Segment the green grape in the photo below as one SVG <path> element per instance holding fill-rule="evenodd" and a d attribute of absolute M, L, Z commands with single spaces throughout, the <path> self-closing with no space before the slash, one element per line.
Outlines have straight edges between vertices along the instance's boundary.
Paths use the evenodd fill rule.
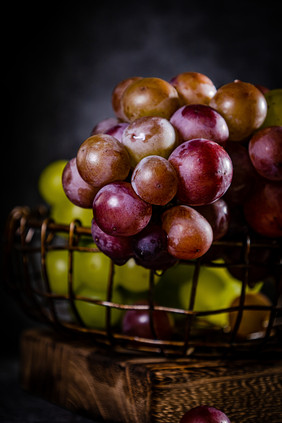
<path fill-rule="evenodd" d="M 262 128 L 263 128 L 271 126 L 282 126 L 282 89 L 274 89 L 265 93 L 265 97 L 267 102 L 267 113 L 266 118 L 264 122 L 261 127 Z"/>
<path fill-rule="evenodd" d="M 123 266 L 115 266 L 115 273 L 114 278 L 115 284 L 124 288 L 132 292 L 136 293 L 148 290 L 150 286 L 149 283 L 150 274 L 150 270 L 146 269 L 141 266 L 136 264 L 134 258 L 130 258 Z M 154 277 L 154 282 L 158 284 L 160 277 L 156 275 Z"/>
<path fill-rule="evenodd" d="M 50 205 L 56 204 L 65 198 L 65 195 L 62 184 L 62 174 L 65 167 L 67 163 L 67 160 L 58 160 L 53 162 L 52 162 L 44 168 L 39 177 L 38 184 L 38 189 L 41 196 L 46 203 Z"/>
<path fill-rule="evenodd" d="M 85 325 L 89 328 L 104 329 L 106 328 L 106 322 L 107 308 L 108 307 L 81 300 L 75 300 L 75 305 L 80 316 Z M 107 295 L 105 291 L 97 291 L 88 287 L 81 287 L 76 294 L 82 297 L 85 297 L 93 300 L 106 301 Z M 121 319 L 123 315 L 123 311 L 113 307 L 112 306 L 110 311 L 111 315 L 111 319 L 110 322 L 112 326 L 117 325 Z M 111 301 L 117 304 L 123 304 L 123 299 L 119 291 L 115 290 L 114 289 Z"/>

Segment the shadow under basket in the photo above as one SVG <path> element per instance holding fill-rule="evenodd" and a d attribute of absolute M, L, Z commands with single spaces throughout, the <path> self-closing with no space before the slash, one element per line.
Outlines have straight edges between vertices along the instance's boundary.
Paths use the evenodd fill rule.
<path fill-rule="evenodd" d="M 281 247 L 279 240 L 253 239 L 248 236 L 241 240 L 222 240 L 214 243 L 210 252 L 198 260 L 183 263 L 192 275 L 189 298 L 185 309 L 169 307 L 165 304 L 160 305 L 155 301 L 157 273 L 148 270 L 147 304 L 133 304 L 130 300 L 122 302 L 114 301 L 116 266 L 109 260 L 105 301 L 79 296 L 75 289 L 75 252 L 101 254 L 93 243 L 90 228 L 83 227 L 76 221 L 68 225 L 59 224 L 49 218 L 44 207 L 33 211 L 26 207 L 18 207 L 12 211 L 7 223 L 5 266 L 5 281 L 7 289 L 27 315 L 44 326 L 24 331 L 21 338 L 20 369 L 20 381 L 23 388 L 71 411 L 88 416 L 98 421 L 129 423 L 178 423 L 183 414 L 190 408 L 203 404 L 211 405 L 225 412 L 232 423 L 281 423 L 282 395 L 282 364 Z M 226 268 L 239 270 L 242 276 L 237 306 L 210 310 L 196 310 L 195 301 L 199 286 L 199 275 L 202 268 Z M 120 324 L 111 325 L 111 314 L 117 310 L 122 314 L 135 309 L 148 311 L 152 335 L 149 339 L 123 334 Z M 53 250 L 64 251 L 66 263 L 66 291 L 63 296 L 52 292 L 47 257 Z M 261 305 L 247 305 L 245 301 L 248 289 L 255 287 L 250 277 L 255 266 L 266 278 L 261 291 L 266 291 L 272 302 Z M 102 330 L 85 326 L 76 301 L 95 304 L 105 315 L 105 326 Z M 268 316 L 266 325 L 259 331 L 243 338 L 239 336 L 241 323 L 246 311 L 249 319 L 262 312 Z M 154 319 L 155 313 L 166 311 L 174 321 L 176 330 L 169 340 L 158 337 Z M 215 316 L 226 315 L 232 312 L 236 315 L 232 329 L 211 324 Z M 253 251 L 268 251 L 270 260 L 264 263 L 261 259 L 254 266 Z M 223 262 L 216 259 L 219 251 L 232 252 L 233 262 Z M 93 287 L 95 287 L 95 274 L 93 274 Z"/>
<path fill-rule="evenodd" d="M 84 253 L 103 254 L 94 246 L 90 228 L 82 226 L 77 220 L 68 225 L 59 224 L 49 218 L 46 208 L 42 207 L 32 210 L 27 207 L 16 207 L 10 214 L 7 224 L 5 266 L 5 284 L 13 298 L 17 300 L 26 314 L 37 322 L 47 323 L 60 332 L 99 344 L 105 344 L 116 350 L 123 349 L 164 355 L 185 356 L 192 354 L 230 354 L 241 352 L 248 354 L 254 351 L 272 351 L 281 349 L 282 317 L 281 244 L 281 240 L 273 239 L 251 239 L 249 235 L 240 240 L 223 240 L 214 242 L 210 252 L 195 261 L 182 262 L 192 272 L 190 293 L 186 309 L 176 308 L 163 304 L 159 305 L 155 299 L 155 278 L 160 276 L 155 271 L 148 271 L 148 288 L 146 292 L 147 304 L 137 304 L 132 301 L 122 303 L 114 300 L 113 293 L 115 289 L 115 263 L 109 262 L 107 290 L 104 300 L 97 300 L 76 294 L 74 287 L 74 256 L 76 252 Z M 195 310 L 195 301 L 201 268 L 227 268 L 239 270 L 242 277 L 237 304 L 230 307 L 208 310 Z M 152 334 L 149 339 L 124 334 L 121 329 L 121 325 L 112 325 L 111 313 L 119 309 L 122 316 L 126 311 L 135 309 L 148 310 Z M 49 269 L 46 263 L 48 254 L 55 250 L 65 251 L 67 263 L 66 282 L 66 292 L 62 296 L 51 291 Z M 249 275 L 254 269 L 266 275 L 265 289 L 271 298 L 271 302 L 264 304 L 252 304 L 245 302 L 248 288 L 253 287 Z M 105 324 L 103 329 L 90 328 L 85 325 L 77 306 L 77 300 L 94 304 L 105 314 Z M 268 318 L 263 329 L 242 338 L 239 331 L 244 312 L 248 314 L 248 319 L 264 311 Z M 153 316 L 159 311 L 166 311 L 173 320 L 176 330 L 169 339 L 158 338 Z M 227 315 L 232 312 L 235 317 L 232 328 L 210 324 L 214 316 Z M 230 252 L 229 256 L 234 257 L 234 262 L 225 262 L 214 260 L 212 251 Z M 258 255 L 260 262 L 256 263 L 250 260 L 254 251 L 268 251 L 271 259 L 265 263 L 261 261 L 261 254 Z M 95 290 L 95 272 L 93 278 L 93 287 Z"/>

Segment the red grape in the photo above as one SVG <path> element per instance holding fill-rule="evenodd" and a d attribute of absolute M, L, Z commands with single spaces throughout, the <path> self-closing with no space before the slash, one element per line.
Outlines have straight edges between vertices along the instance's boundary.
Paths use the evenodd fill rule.
<path fill-rule="evenodd" d="M 236 81 L 224 85 L 219 88 L 214 96 L 210 101 L 209 105 L 218 111 L 224 118 L 229 128 L 229 139 L 233 141 L 240 141 L 244 140 L 251 135 L 254 131 L 260 127 L 266 118 L 267 110 L 267 103 L 265 98 L 261 91 L 252 84 L 236 80 Z"/>
<path fill-rule="evenodd" d="M 212 141 L 204 139 L 194 139 L 183 143 L 174 150 L 170 156 L 169 160 L 176 170 L 179 180 L 177 197 L 182 203 L 195 206 L 209 204 L 215 201 L 225 194 L 231 183 L 233 171 L 232 162 L 229 156 L 222 146 Z"/>
<path fill-rule="evenodd" d="M 74 204 L 80 207 L 85 208 L 92 208 L 93 202 L 95 196 L 98 191 L 98 189 L 92 186 L 83 180 L 78 171 L 75 157 L 68 162 L 63 171 L 62 178 L 62 183 L 64 191 L 69 200 Z"/>
<path fill-rule="evenodd" d="M 143 338 L 154 339 L 155 337 L 151 328 L 150 317 L 150 310 L 143 310 L 133 309 L 126 311 L 124 316 L 122 324 L 122 332 L 127 335 L 139 337 Z M 165 311 L 159 310 L 153 310 L 152 313 L 152 321 L 156 337 L 156 338 L 164 340 L 170 340 L 172 333 L 172 325 L 169 316 Z M 138 305 L 147 305 L 148 303 L 146 300 L 137 302 Z"/>
<path fill-rule="evenodd" d="M 115 264 L 121 265 L 126 263 L 129 258 L 133 256 L 132 241 L 131 237 L 122 237 L 112 236 L 104 232 L 96 223 L 93 218 L 91 228 L 91 233 L 94 241 L 98 248 L 106 255 L 113 260 Z"/>
<path fill-rule="evenodd" d="M 267 179 L 275 181 L 282 181 L 282 126 L 272 126 L 260 130 L 254 134 L 249 143 L 248 149 L 250 158 L 257 172 L 262 176 Z"/>
<path fill-rule="evenodd" d="M 106 131 L 119 123 L 119 119 L 118 119 L 115 117 L 109 117 L 111 118 L 107 118 L 97 123 L 93 128 L 90 135 L 95 135 L 103 133 L 107 132 Z"/>
<path fill-rule="evenodd" d="M 187 411 L 181 418 L 179 423 L 231 423 L 228 417 L 220 410 L 212 406 L 201 405 Z"/>
<path fill-rule="evenodd" d="M 267 237 L 282 237 L 282 185 L 280 182 L 266 181 L 261 181 L 261 182 L 247 199 L 244 205 L 244 212 L 245 218 L 250 227 L 258 233 Z"/>
<path fill-rule="evenodd" d="M 205 75 L 198 72 L 183 72 L 172 78 L 170 82 L 176 89 L 179 95 L 180 100 L 182 105 L 187 104 L 209 104 L 210 99 L 214 96 L 216 92 L 216 88 L 211 80 Z"/>
<path fill-rule="evenodd" d="M 130 169 L 130 165 L 129 156 L 124 146 L 115 138 L 106 134 L 97 134 L 85 140 L 80 146 L 76 157 L 78 170 L 82 178 L 88 183 L 95 187 L 99 188 L 108 183 L 118 180 L 123 180 L 128 176 Z"/>
<path fill-rule="evenodd" d="M 162 218 L 162 226 L 167 234 L 168 240 L 168 252 L 173 256 L 177 258 L 186 260 L 193 259 L 200 257 L 207 252 L 211 245 L 213 240 L 213 231 L 211 226 L 205 218 L 197 211 L 186 205 L 181 205 L 179 206 L 174 206 L 163 213 Z"/>
<path fill-rule="evenodd" d="M 225 149 L 229 155 L 232 161 L 233 169 L 233 176 L 231 184 L 225 195 L 226 201 L 231 205 L 243 204 L 249 193 L 252 189 L 252 187 L 256 180 L 257 174 L 253 166 L 249 156 L 247 148 L 241 144 L 236 142 L 231 141 L 226 143 Z"/>
<path fill-rule="evenodd" d="M 133 167 L 143 158 L 150 155 L 158 155 L 167 158 L 176 146 L 178 142 L 178 138 L 175 130 L 171 123 L 166 119 L 159 117 L 148 116 L 150 117 L 144 117 L 137 119 L 128 126 L 124 131 L 122 137 L 122 143 L 126 148 L 130 156 L 131 164 Z"/>
<path fill-rule="evenodd" d="M 174 168 L 170 162 L 161 156 L 152 155 L 144 158 L 138 163 L 133 172 L 131 181 L 133 189 L 143 200 L 155 205 L 165 205 L 173 199 L 177 192 L 178 184 L 178 180 L 176 172 Z"/>
<path fill-rule="evenodd" d="M 218 240 L 222 238 L 227 232 L 229 227 L 229 223 L 230 217 L 229 208 L 226 202 L 221 198 L 220 199 L 211 204 L 202 206 L 195 207 L 196 210 L 205 217 L 210 224 L 213 230 L 213 241 Z"/>
<path fill-rule="evenodd" d="M 144 116 L 157 116 L 169 119 L 174 112 L 179 106 L 179 99 L 177 91 L 173 86 L 163 79 L 151 77 L 147 77 L 133 82 L 128 86 L 124 92 L 121 100 L 123 113 L 127 121 L 133 121 Z"/>
<path fill-rule="evenodd" d="M 217 111 L 206 105 L 198 104 L 184 105 L 174 113 L 171 118 L 170 121 L 177 130 L 182 140 L 186 141 L 195 138 L 205 138 L 214 141 L 223 146 L 229 137 L 229 130 L 227 124 L 222 116 Z"/>
<path fill-rule="evenodd" d="M 114 137 L 119 141 L 122 142 L 122 135 L 124 131 L 128 125 L 128 123 L 122 122 L 120 122 L 106 130 L 105 133 Z"/>
<path fill-rule="evenodd" d="M 130 236 L 136 234 L 146 227 L 150 220 L 152 215 L 152 206 L 141 199 L 134 191 L 130 183 L 122 181 L 124 182 L 115 182 L 107 185 L 100 189 L 95 197 L 93 204 L 94 217 L 97 224 L 102 230 L 110 235 L 117 236 Z"/>

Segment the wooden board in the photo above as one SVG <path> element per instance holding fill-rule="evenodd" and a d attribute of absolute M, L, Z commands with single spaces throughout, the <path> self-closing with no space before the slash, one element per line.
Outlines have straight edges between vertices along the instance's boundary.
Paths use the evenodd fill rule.
<path fill-rule="evenodd" d="M 108 348 L 94 346 L 84 342 L 71 340 L 48 329 L 31 329 L 24 332 L 21 341 L 21 385 L 25 389 L 65 408 L 88 416 L 94 419 L 109 422 L 136 423 L 178 423 L 185 411 L 200 404 L 209 404 L 221 409 L 227 414 L 232 423 L 282 423 L 282 360 L 261 359 L 219 359 L 179 358 L 175 359 L 158 356 L 133 353 L 117 353 Z"/>

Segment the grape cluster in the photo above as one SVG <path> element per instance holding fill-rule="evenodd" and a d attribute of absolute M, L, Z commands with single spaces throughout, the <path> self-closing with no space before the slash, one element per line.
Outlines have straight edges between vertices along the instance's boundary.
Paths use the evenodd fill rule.
<path fill-rule="evenodd" d="M 80 146 L 75 157 L 70 160 L 64 169 L 62 181 L 65 194 L 76 206 L 93 209 L 92 236 L 97 247 L 117 264 L 122 265 L 133 257 L 138 264 L 150 269 L 164 269 L 171 266 L 180 259 L 186 260 L 198 258 L 208 252 L 213 241 L 224 236 L 229 228 L 230 208 L 239 204 L 243 206 L 246 221 L 256 231 L 265 236 L 278 237 L 282 235 L 281 196 L 282 128 L 278 117 L 272 126 L 263 127 L 266 118 L 270 119 L 271 107 L 267 100 L 268 90 L 250 83 L 235 80 L 217 89 L 209 77 L 197 72 L 184 72 L 168 81 L 153 77 L 133 77 L 123 80 L 114 87 L 112 95 L 112 106 L 115 116 L 98 123 L 92 130 L 90 135 Z M 272 90 L 277 92 L 276 96 L 281 105 L 281 90 Z"/>

